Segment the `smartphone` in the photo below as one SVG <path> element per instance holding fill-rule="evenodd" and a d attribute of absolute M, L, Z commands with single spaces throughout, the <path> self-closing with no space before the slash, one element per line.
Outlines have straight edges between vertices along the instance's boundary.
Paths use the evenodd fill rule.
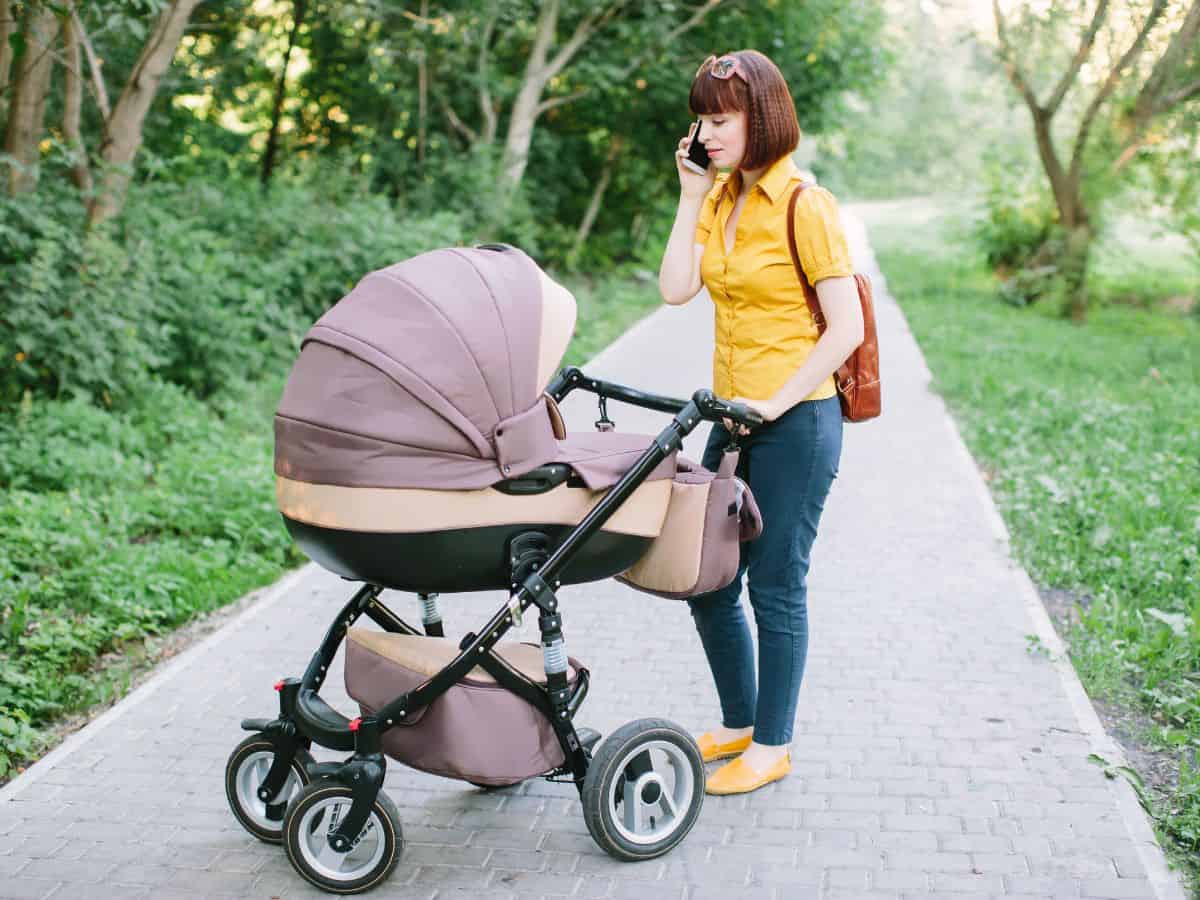
<path fill-rule="evenodd" d="M 699 139 L 700 131 L 700 122 L 698 119 L 686 155 L 682 161 L 684 166 L 699 174 L 706 174 L 711 160 L 706 149 Z"/>

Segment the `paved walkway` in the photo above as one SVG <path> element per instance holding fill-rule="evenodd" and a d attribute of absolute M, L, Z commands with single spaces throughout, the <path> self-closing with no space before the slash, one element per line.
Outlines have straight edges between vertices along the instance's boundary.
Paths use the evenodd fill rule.
<path fill-rule="evenodd" d="M 810 578 L 810 651 L 800 699 L 791 777 L 751 795 L 707 798 L 699 824 L 680 847 L 659 861 L 621 865 L 603 854 L 588 836 L 572 787 L 537 781 L 494 794 L 392 765 L 386 787 L 400 809 L 409 846 L 399 868 L 372 896 L 392 898 L 652 898 L 656 900 L 953 897 L 1183 898 L 1126 784 L 1108 781 L 1087 756 L 1095 750 L 1116 763 L 1122 754 L 1106 737 L 1067 663 L 1027 652 L 1029 633 L 1062 650 L 1026 575 L 1009 561 L 1000 521 L 940 401 L 928 391 L 928 373 L 898 308 L 886 294 L 858 221 L 847 215 L 860 268 L 874 274 L 884 362 L 886 416 L 874 423 L 848 426 L 841 472 L 827 507 Z M 240 830 L 226 807 L 221 774 L 242 717 L 274 714 L 276 677 L 299 674 L 350 586 L 310 565 L 288 579 L 238 619 L 187 653 L 0 793 L 0 897 L 103 898 L 226 896 L 261 899 L 319 896 L 292 871 L 281 848 L 261 844 Z M 716 696 L 686 606 L 633 592 L 611 581 L 563 589 L 564 627 L 571 653 L 591 667 L 594 685 L 579 721 L 607 732 L 633 717 L 665 716 L 697 732 L 717 720 Z M 586 372 L 680 397 L 709 382 L 711 303 L 703 296 L 684 308 L 662 308 L 601 355 Z M 453 634 L 478 626 L 500 603 L 499 594 L 444 596 L 444 613 Z M 658 431 L 666 417 L 616 404 L 609 409 L 620 430 Z M 577 393 L 563 405 L 572 430 L 593 428 L 595 399 Z M 415 613 L 415 600 L 388 592 L 400 614 Z M 702 431 L 689 440 L 687 455 L 699 459 Z M 532 638 L 537 625 L 528 616 L 523 633 Z"/>

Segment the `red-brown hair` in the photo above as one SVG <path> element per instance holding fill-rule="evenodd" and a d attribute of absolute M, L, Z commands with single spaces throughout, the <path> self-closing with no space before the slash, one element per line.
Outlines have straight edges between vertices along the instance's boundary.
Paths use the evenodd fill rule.
<path fill-rule="evenodd" d="M 708 73 L 712 60 L 706 60 L 692 83 L 689 96 L 689 108 L 693 116 L 733 112 L 745 112 L 747 121 L 747 148 L 738 169 L 754 170 L 766 167 L 795 150 L 800 140 L 800 130 L 792 97 L 781 71 L 767 56 L 756 50 L 749 49 L 724 54 L 736 58 L 738 67 L 745 80 L 737 74 L 727 79 L 719 79 Z"/>

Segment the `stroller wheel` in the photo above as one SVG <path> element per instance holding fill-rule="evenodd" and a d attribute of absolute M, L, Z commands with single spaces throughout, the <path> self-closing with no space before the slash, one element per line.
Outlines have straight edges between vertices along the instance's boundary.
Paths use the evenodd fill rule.
<path fill-rule="evenodd" d="M 325 781 L 310 784 L 289 803 L 284 822 L 284 846 L 293 867 L 309 882 L 326 891 L 343 894 L 357 893 L 371 889 L 389 876 L 403 854 L 404 842 L 397 807 L 381 789 L 378 794 L 363 829 L 348 852 L 337 852 L 329 845 L 328 836 L 349 812 L 353 801 L 353 791 L 344 785 Z"/>
<path fill-rule="evenodd" d="M 693 827 L 704 801 L 704 773 L 701 753 L 690 734 L 664 719 L 640 719 L 622 726 L 605 739 L 589 764 L 581 795 L 585 822 L 596 843 L 613 857 L 625 861 L 647 860 L 663 855 L 679 843 Z"/>
<path fill-rule="evenodd" d="M 306 749 L 298 748 L 285 784 L 280 793 L 270 802 L 263 802 L 256 794 L 273 764 L 275 753 L 272 743 L 260 734 L 248 736 L 235 748 L 227 762 L 225 774 L 225 785 L 228 802 L 239 823 L 250 833 L 264 842 L 281 844 L 284 816 L 287 804 L 310 781 L 304 766 L 314 761 Z"/>

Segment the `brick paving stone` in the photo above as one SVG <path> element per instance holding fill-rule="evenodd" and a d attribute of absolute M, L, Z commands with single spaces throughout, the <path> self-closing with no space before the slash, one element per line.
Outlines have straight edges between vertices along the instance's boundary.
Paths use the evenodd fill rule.
<path fill-rule="evenodd" d="M 1133 836 L 1118 791 L 1087 758 L 1095 740 L 1081 727 L 1070 686 L 1050 659 L 1028 653 L 1026 636 L 1038 626 L 1027 608 L 1028 584 L 997 531 L 979 479 L 948 424 L 912 334 L 875 267 L 860 223 L 849 206 L 842 208 L 859 269 L 874 276 L 888 411 L 877 421 L 847 427 L 840 473 L 825 510 L 809 578 L 809 654 L 797 715 L 790 778 L 745 797 L 708 798 L 699 821 L 675 853 L 645 864 L 617 864 L 590 839 L 572 786 L 538 781 L 488 792 L 392 764 L 384 784 L 400 811 L 408 847 L 399 868 L 371 896 L 409 900 L 558 897 L 778 900 L 925 897 L 1183 897 L 1160 873 L 1160 860 Z M 287 899 L 324 896 L 293 872 L 281 848 L 262 844 L 242 831 L 226 808 L 222 780 L 226 755 L 242 737 L 239 719 L 273 714 L 275 679 L 301 672 L 351 585 L 313 566 L 287 582 L 287 594 L 264 599 L 188 656 L 169 664 L 106 719 L 87 726 L 68 752 L 33 767 L 0 795 L 0 897 L 164 898 L 200 895 Z M 633 718 L 666 716 L 695 733 L 718 721 L 716 694 L 686 606 L 647 597 L 609 580 L 562 589 L 563 626 L 569 650 L 590 667 L 593 685 L 579 721 L 607 733 Z M 682 397 L 710 382 L 712 305 L 704 294 L 687 306 L 661 309 L 584 368 L 589 375 Z M 442 596 L 443 616 L 452 635 L 479 626 L 504 600 L 497 592 Z M 621 431 L 655 434 L 668 417 L 618 404 L 610 413 Z M 595 397 L 573 393 L 561 406 L 570 431 L 592 431 Z M 341 652 L 323 694 L 334 707 L 353 712 L 341 682 Z M 414 619 L 415 600 L 389 591 L 382 598 L 405 618 Z M 707 436 L 703 427 L 687 439 L 684 454 L 698 460 Z M 536 617 L 528 616 L 517 638 L 537 640 Z M 316 747 L 318 760 L 340 756 Z"/>

